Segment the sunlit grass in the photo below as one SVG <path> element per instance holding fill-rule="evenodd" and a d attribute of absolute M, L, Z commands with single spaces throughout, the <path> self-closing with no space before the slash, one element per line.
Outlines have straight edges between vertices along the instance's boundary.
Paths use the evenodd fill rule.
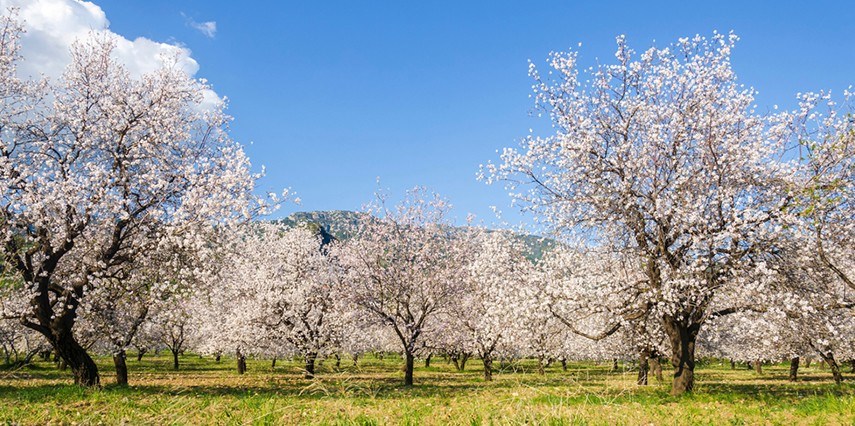
<path fill-rule="evenodd" d="M 71 384 L 70 372 L 57 370 L 51 363 L 40 363 L 26 368 L 0 372 L 0 420 L 30 424 L 64 423 L 243 424 L 667 424 L 855 424 L 855 384 L 834 385 L 827 370 L 820 370 L 816 365 L 804 369 L 797 384 L 786 381 L 786 365 L 766 366 L 761 377 L 743 367 L 735 370 L 715 363 L 699 366 L 696 392 L 682 397 L 670 397 L 668 384 L 654 381 L 648 387 L 635 386 L 635 372 L 629 369 L 611 373 L 607 364 L 573 363 L 565 373 L 559 366 L 551 366 L 543 377 L 535 373 L 532 362 L 517 363 L 496 374 L 494 383 L 483 383 L 478 360 L 472 360 L 462 374 L 437 357 L 430 368 L 416 368 L 416 387 L 403 388 L 399 360 L 392 356 L 363 359 L 356 368 L 344 359 L 338 371 L 330 358 L 320 366 L 317 380 L 302 379 L 299 362 L 279 361 L 273 370 L 269 360 L 248 360 L 249 372 L 241 377 L 235 373 L 234 360 L 225 358 L 219 363 L 193 355 L 183 356 L 181 370 L 171 371 L 171 358 L 164 353 L 159 357 L 146 356 L 141 363 L 129 356 L 131 386 L 124 388 L 113 386 L 111 359 L 98 358 L 104 386 L 101 390 L 82 389 Z"/>

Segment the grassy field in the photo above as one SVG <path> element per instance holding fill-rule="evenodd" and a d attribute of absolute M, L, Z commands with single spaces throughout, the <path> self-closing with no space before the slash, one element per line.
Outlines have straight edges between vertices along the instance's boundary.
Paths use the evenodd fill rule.
<path fill-rule="evenodd" d="M 330 359 L 320 367 L 316 381 L 301 378 L 299 362 L 279 362 L 274 370 L 268 360 L 249 361 L 249 372 L 241 377 L 235 373 L 233 360 L 224 358 L 220 363 L 190 355 L 182 357 L 182 370 L 172 371 L 169 353 L 157 357 L 147 356 L 141 363 L 129 356 L 131 387 L 114 387 L 110 358 L 98 358 L 104 386 L 101 390 L 82 389 L 71 384 L 70 372 L 57 370 L 52 363 L 39 363 L 25 368 L 0 372 L 0 419 L 11 424 L 363 424 L 707 424 L 817 424 L 855 424 L 855 384 L 834 385 L 827 370 L 820 370 L 816 364 L 802 370 L 801 381 L 792 384 L 786 380 L 786 365 L 765 366 L 763 376 L 739 367 L 736 371 L 714 362 L 698 368 L 696 393 L 681 397 L 669 397 L 667 382 L 639 388 L 633 371 L 608 372 L 610 365 L 571 364 L 567 373 L 552 365 L 544 376 L 533 373 L 533 364 L 520 363 L 496 375 L 493 383 L 483 383 L 478 360 L 472 360 L 462 374 L 437 357 L 430 368 L 416 368 L 416 387 L 402 388 L 399 361 L 393 357 L 361 360 L 358 367 L 347 366 L 336 372 Z"/>

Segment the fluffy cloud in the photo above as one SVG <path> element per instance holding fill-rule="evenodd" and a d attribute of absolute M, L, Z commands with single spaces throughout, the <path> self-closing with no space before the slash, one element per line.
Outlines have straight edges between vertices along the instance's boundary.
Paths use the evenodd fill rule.
<path fill-rule="evenodd" d="M 191 76 L 195 75 L 199 68 L 198 64 L 191 56 L 191 52 L 183 46 L 158 42 L 142 37 L 130 40 L 109 30 L 109 22 L 103 10 L 92 2 L 80 0 L 0 0 L 0 14 L 12 7 L 19 8 L 19 19 L 23 22 L 26 32 L 21 39 L 21 54 L 24 58 L 19 67 L 19 75 L 24 78 L 39 78 L 43 75 L 53 79 L 61 75 L 70 60 L 69 47 L 77 40 L 95 34 L 108 34 L 116 39 L 115 56 L 133 76 L 139 76 L 156 69 L 168 58 L 178 58 L 178 63 Z M 211 104 L 221 102 L 215 92 L 206 94 L 206 103 Z"/>

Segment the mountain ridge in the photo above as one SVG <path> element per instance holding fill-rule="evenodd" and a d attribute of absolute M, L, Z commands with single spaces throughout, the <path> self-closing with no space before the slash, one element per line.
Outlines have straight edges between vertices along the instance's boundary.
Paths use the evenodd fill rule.
<path fill-rule="evenodd" d="M 368 213 L 345 210 L 319 210 L 312 211 L 295 212 L 284 218 L 271 221 L 288 227 L 292 227 L 307 223 L 315 224 L 337 240 L 346 240 L 353 237 L 353 233 L 360 219 Z M 538 260 L 549 250 L 559 243 L 555 239 L 505 230 L 497 230 L 491 229 L 487 232 L 510 232 L 527 247 L 527 256 L 533 260 Z M 463 232 L 468 226 L 451 226 L 455 231 Z"/>

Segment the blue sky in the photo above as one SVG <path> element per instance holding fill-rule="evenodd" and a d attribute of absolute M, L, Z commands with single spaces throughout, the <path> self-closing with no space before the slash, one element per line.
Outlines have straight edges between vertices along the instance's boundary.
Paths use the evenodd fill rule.
<path fill-rule="evenodd" d="M 495 150 L 515 144 L 530 128 L 547 129 L 549 124 L 530 117 L 528 58 L 541 65 L 549 52 L 581 45 L 582 64 L 613 60 L 614 36 L 625 33 L 636 50 L 669 43 L 682 36 L 734 30 L 742 38 L 734 54 L 734 66 L 742 82 L 759 90 L 758 106 L 792 106 L 795 92 L 827 89 L 839 93 L 855 81 L 855 7 L 847 1 L 785 2 L 588 2 L 380 2 L 255 1 L 251 2 L 184 0 L 95 0 L 109 18 L 111 30 L 128 38 L 144 37 L 186 45 L 201 66 L 197 75 L 208 79 L 220 95 L 229 96 L 233 138 L 245 143 L 254 165 L 265 165 L 268 173 L 262 184 L 263 189 L 293 188 L 302 200 L 302 206 L 286 205 L 277 217 L 298 210 L 357 209 L 372 198 L 378 176 L 382 186 L 396 195 L 415 185 L 426 185 L 450 199 L 460 222 L 471 212 L 489 223 L 494 219 L 489 206 L 497 206 L 511 223 L 532 221 L 516 212 L 502 186 L 488 186 L 475 180 L 478 165 L 497 158 Z M 213 38 L 196 28 L 204 22 L 217 22 Z"/>

